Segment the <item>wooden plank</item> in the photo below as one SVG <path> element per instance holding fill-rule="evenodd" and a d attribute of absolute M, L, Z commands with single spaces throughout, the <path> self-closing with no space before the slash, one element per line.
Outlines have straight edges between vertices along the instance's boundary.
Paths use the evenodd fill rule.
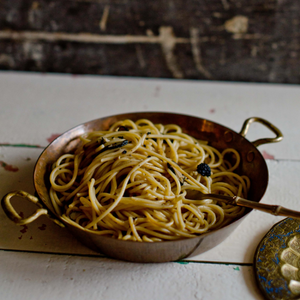
<path fill-rule="evenodd" d="M 1 294 L 4 299 L 18 300 L 21 294 L 23 299 L 38 299 L 42 298 L 47 300 L 64 299 L 71 299 L 75 300 L 86 299 L 94 300 L 99 299 L 131 299 L 136 300 L 142 298 L 146 300 L 155 299 L 159 300 L 168 299 L 228 299 L 237 300 L 241 299 L 250 300 L 254 299 L 259 300 L 263 299 L 255 283 L 252 266 L 202 264 L 198 263 L 185 263 L 145 264 L 129 263 L 92 257 L 78 257 L 43 254 L 17 253 L 0 251 L 1 268 L 0 277 L 0 286 Z"/>
<path fill-rule="evenodd" d="M 258 147 L 261 152 L 276 159 L 300 159 L 300 153 L 299 134 L 300 120 L 298 116 L 300 109 L 300 87 L 296 86 L 249 84 L 241 84 L 195 81 L 157 80 L 114 78 L 90 76 L 56 76 L 33 74 L 11 74 L 3 72 L 0 76 L 1 104 L 0 117 L 5 126 L 0 127 L 0 144 L 24 144 L 45 147 L 56 135 L 84 122 L 98 118 L 120 113 L 139 111 L 161 111 L 187 114 L 196 116 L 216 122 L 239 132 L 244 121 L 249 117 L 258 116 L 266 119 L 278 127 L 284 133 L 284 140 L 276 144 L 268 144 Z M 252 124 L 247 137 L 251 142 L 258 138 L 273 137 L 273 133 L 259 124 Z"/>
<path fill-rule="evenodd" d="M 128 76 L 201 79 L 212 80 L 291 83 L 300 83 L 300 68 L 299 51 L 300 47 L 299 24 L 300 3 L 296 1 L 274 1 L 243 0 L 234 2 L 225 0 L 201 1 L 172 1 L 163 3 L 158 0 L 145 2 L 137 1 L 72 0 L 68 1 L 13 1 L 5 0 L 0 3 L 0 69 L 29 71 Z"/>

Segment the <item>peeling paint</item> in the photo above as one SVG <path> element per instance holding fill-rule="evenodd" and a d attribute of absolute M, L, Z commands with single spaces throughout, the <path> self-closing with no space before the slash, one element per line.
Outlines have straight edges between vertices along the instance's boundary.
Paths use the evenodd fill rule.
<path fill-rule="evenodd" d="M 252 57 L 256 57 L 258 52 L 258 47 L 257 46 L 253 46 L 251 49 L 251 55 Z"/>
<path fill-rule="evenodd" d="M 55 140 L 55 139 L 61 135 L 62 134 L 52 134 L 48 139 L 47 137 L 47 141 L 50 143 Z"/>
<path fill-rule="evenodd" d="M 176 43 L 176 39 L 172 27 L 166 27 L 162 26 L 159 30 L 160 34 L 159 35 L 162 49 L 167 65 L 168 68 L 171 72 L 174 78 L 178 78 L 179 79 L 184 77 L 184 76 L 178 65 L 176 56 L 174 54 L 174 50 Z"/>
<path fill-rule="evenodd" d="M 99 23 L 99 24 L 101 31 L 105 31 L 106 30 L 106 26 L 109 14 L 110 7 L 109 5 L 105 5 L 103 12 L 102 17 Z"/>
<path fill-rule="evenodd" d="M 39 3 L 36 1 L 35 0 L 32 4 L 31 8 L 28 12 L 28 20 L 29 24 L 30 24 L 36 28 L 36 27 L 41 28 L 43 24 L 43 10 L 39 9 Z"/>
<path fill-rule="evenodd" d="M 146 31 L 146 35 L 149 36 L 154 36 L 154 34 L 152 30 L 151 29 L 147 29 Z"/>
<path fill-rule="evenodd" d="M 247 33 L 236 33 L 234 34 L 233 34 L 232 38 L 236 40 L 242 39 L 247 40 L 259 40 L 266 39 L 264 40 L 270 39 L 270 36 L 260 34 L 260 33 L 249 34 Z"/>
<path fill-rule="evenodd" d="M 185 265 L 185 264 L 189 264 L 189 262 L 187 261 L 177 261 L 177 263 Z"/>
<path fill-rule="evenodd" d="M 199 29 L 195 28 L 192 28 L 190 29 L 191 45 L 193 57 L 197 70 L 208 79 L 212 79 L 212 76 L 208 70 L 204 67 L 202 63 L 201 52 L 200 44 Z"/>
<path fill-rule="evenodd" d="M 26 225 L 20 225 L 24 228 L 19 231 L 22 233 L 26 233 L 28 229 L 28 226 Z"/>
<path fill-rule="evenodd" d="M 274 160 L 275 159 L 274 155 L 269 154 L 269 153 L 264 150 L 263 152 L 262 150 L 262 154 L 265 159 L 270 159 Z"/>
<path fill-rule="evenodd" d="M 126 44 L 131 43 L 156 43 L 161 45 L 162 51 L 168 68 L 174 78 L 184 78 L 184 74 L 180 69 L 177 59 L 174 53 L 175 46 L 179 43 L 190 43 L 190 38 L 184 38 L 176 37 L 171 26 L 161 26 L 159 29 L 159 36 L 149 35 L 149 31 L 146 36 L 140 35 L 141 36 L 127 35 L 105 35 L 85 33 L 81 33 L 75 34 L 59 32 L 49 32 L 27 31 L 8 31 L 6 30 L 0 31 L 0 39 L 25 40 L 23 44 L 23 48 L 26 59 L 33 59 L 38 67 L 42 63 L 44 48 L 43 50 L 43 45 L 37 43 L 38 40 L 49 41 L 49 42 L 66 41 L 88 43 Z M 202 72 L 206 71 L 201 67 Z M 103 30 L 105 26 L 102 23 Z"/>
<path fill-rule="evenodd" d="M 0 143 L 0 146 L 15 147 L 21 147 L 36 148 L 45 148 L 39 145 L 20 144 L 14 144 L 4 143 Z"/>
<path fill-rule="evenodd" d="M 246 33 L 248 30 L 248 18 L 245 16 L 238 15 L 229 20 L 226 21 L 224 25 L 225 26 L 225 30 L 231 33 L 236 33 L 234 34 L 242 33 Z"/>
<path fill-rule="evenodd" d="M 131 35 L 105 35 L 86 33 L 80 33 L 76 34 L 60 32 L 50 32 L 28 31 L 12 31 L 2 30 L 0 33 L 0 39 L 22 40 L 29 41 L 35 41 L 40 40 L 52 42 L 61 41 L 79 42 L 86 43 L 100 43 L 117 44 L 140 43 L 158 43 L 160 44 L 164 42 L 161 35 L 157 36 Z M 172 39 L 169 38 L 167 41 L 173 40 L 171 42 L 175 44 L 180 43 L 191 43 L 189 38 L 178 37 L 172 36 Z M 173 28 L 171 27 L 160 27 L 162 30 L 162 32 L 168 34 L 165 29 L 168 28 Z"/>
<path fill-rule="evenodd" d="M 15 61 L 13 57 L 9 55 L 5 54 L 0 54 L 0 65 L 1 65 L 12 68 L 15 66 Z"/>
<path fill-rule="evenodd" d="M 39 8 L 39 2 L 35 1 L 33 2 L 32 3 L 31 9 L 33 9 L 34 10 Z"/>
<path fill-rule="evenodd" d="M 225 10 L 229 10 L 230 6 L 227 0 L 221 0 L 223 6 Z"/>
<path fill-rule="evenodd" d="M 3 161 L 0 161 L 0 166 L 4 168 L 4 170 L 12 172 L 16 172 L 19 171 L 18 167 L 8 164 Z"/>
<path fill-rule="evenodd" d="M 141 68 L 145 68 L 146 66 L 146 64 L 143 54 L 141 47 L 139 44 L 136 44 L 135 49 L 136 47 L 136 52 L 138 61 Z"/>
<path fill-rule="evenodd" d="M 46 224 L 42 224 L 43 225 L 37 228 L 43 231 L 46 229 Z"/>
<path fill-rule="evenodd" d="M 158 97 L 159 95 L 159 94 L 161 87 L 160 86 L 156 86 L 155 90 L 154 97 Z"/>
<path fill-rule="evenodd" d="M 37 65 L 38 66 L 40 67 L 44 56 L 44 52 L 43 45 L 37 43 L 32 41 L 25 41 L 22 46 L 23 46 L 23 48 L 24 54 L 26 59 L 30 59 L 34 60 Z"/>

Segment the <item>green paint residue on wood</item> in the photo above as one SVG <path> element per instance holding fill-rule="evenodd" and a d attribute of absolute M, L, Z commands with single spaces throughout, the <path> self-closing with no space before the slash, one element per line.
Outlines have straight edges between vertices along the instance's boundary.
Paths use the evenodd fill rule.
<path fill-rule="evenodd" d="M 189 264 L 189 262 L 187 261 L 177 261 L 177 263 L 182 264 Z"/>
<path fill-rule="evenodd" d="M 11 147 L 19 147 L 34 148 L 45 148 L 39 145 L 22 144 L 9 144 L 3 143 L 1 144 L 0 145 L 0 146 Z"/>
<path fill-rule="evenodd" d="M 240 268 L 239 267 L 235 267 L 234 270 L 239 271 L 240 271 Z"/>

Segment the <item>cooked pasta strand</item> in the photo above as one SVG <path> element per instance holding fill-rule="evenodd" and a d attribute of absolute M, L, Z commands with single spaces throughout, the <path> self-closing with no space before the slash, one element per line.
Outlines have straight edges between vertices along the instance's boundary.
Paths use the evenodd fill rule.
<path fill-rule="evenodd" d="M 94 131 L 81 136 L 82 145 L 73 153 L 62 155 L 53 165 L 50 177 L 51 188 L 49 194 L 55 211 L 67 222 L 86 231 L 122 240 L 145 242 L 157 242 L 187 238 L 191 238 L 227 224 L 233 219 L 242 216 L 244 208 L 210 200 L 193 200 L 187 196 L 193 191 L 200 191 L 204 193 L 217 193 L 231 196 L 237 195 L 245 198 L 250 187 L 250 180 L 246 175 L 237 175 L 236 170 L 240 164 L 240 154 L 234 149 L 228 148 L 221 152 L 211 146 L 205 141 L 200 141 L 184 133 L 180 126 L 172 124 L 153 124 L 150 120 L 142 119 L 135 122 L 131 120 L 117 121 L 108 131 Z M 197 164 L 206 163 L 211 168 L 211 175 L 207 177 L 198 173 Z"/>

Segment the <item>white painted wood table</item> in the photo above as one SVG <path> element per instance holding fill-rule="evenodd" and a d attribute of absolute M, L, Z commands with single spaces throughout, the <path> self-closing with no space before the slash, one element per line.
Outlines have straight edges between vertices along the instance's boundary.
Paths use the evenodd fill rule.
<path fill-rule="evenodd" d="M 0 196 L 17 189 L 34 192 L 32 177 L 35 162 L 45 146 L 56 136 L 78 124 L 101 117 L 124 112 L 145 111 L 160 111 L 190 114 L 211 120 L 239 132 L 245 119 L 252 116 L 264 117 L 282 130 L 285 139 L 281 142 L 258 147 L 266 159 L 270 175 L 268 189 L 261 202 L 280 204 L 293 209 L 298 209 L 300 162 L 300 86 L 208 82 L 60 75 L 1 72 L 0 80 Z M 114 260 L 92 251 L 79 243 L 67 230 L 60 228 L 44 217 L 27 226 L 15 226 L 0 208 L 0 299 L 73 299 L 192 299 L 263 299 L 254 279 L 253 256 L 258 243 L 273 225 L 282 219 L 256 211 L 252 212 L 227 240 L 207 253 L 186 259 L 184 263 L 140 264 Z M 247 136 L 249 140 L 272 136 L 271 132 L 255 123 Z M 17 203 L 25 214 L 32 208 L 23 202 Z"/>

